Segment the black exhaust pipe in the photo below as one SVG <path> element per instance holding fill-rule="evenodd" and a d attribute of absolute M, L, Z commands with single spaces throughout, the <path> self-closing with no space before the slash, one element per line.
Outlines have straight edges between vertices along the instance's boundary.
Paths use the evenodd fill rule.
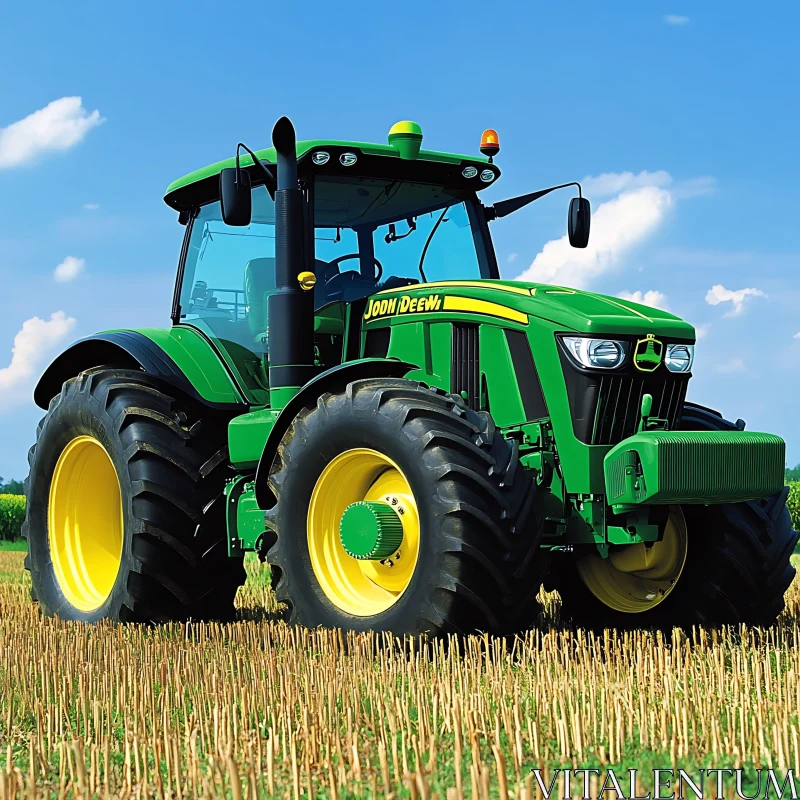
<path fill-rule="evenodd" d="M 313 242 L 313 237 L 306 235 L 303 193 L 298 184 L 295 128 L 285 115 L 274 126 L 272 137 L 277 156 L 277 189 L 275 195 L 276 260 L 276 290 L 268 299 L 269 359 L 269 381 L 272 407 L 283 407 L 297 391 L 318 372 L 314 364 L 314 292 L 302 290 L 297 276 L 304 271 L 313 271 L 314 263 L 313 254 L 307 252 L 309 242 Z"/>

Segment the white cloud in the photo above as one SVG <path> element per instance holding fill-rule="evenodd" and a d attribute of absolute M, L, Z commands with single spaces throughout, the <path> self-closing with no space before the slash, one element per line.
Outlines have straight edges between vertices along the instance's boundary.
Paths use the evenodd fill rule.
<path fill-rule="evenodd" d="M 716 189 L 716 179 L 710 176 L 701 176 L 675 181 L 670 173 L 664 170 L 650 172 L 644 170 L 637 173 L 628 171 L 619 173 L 602 173 L 596 176 L 588 175 L 583 178 L 581 184 L 587 196 L 591 198 L 611 196 L 633 189 L 648 186 L 669 187 L 670 192 L 676 199 L 687 199 L 713 193 Z"/>
<path fill-rule="evenodd" d="M 717 373 L 730 374 L 746 372 L 746 366 L 744 360 L 740 357 L 731 357 L 729 360 L 719 364 L 716 368 Z"/>
<path fill-rule="evenodd" d="M 83 209 L 88 210 L 97 210 L 100 208 L 99 204 L 95 203 L 87 203 L 83 204 Z"/>
<path fill-rule="evenodd" d="M 55 311 L 49 321 L 36 317 L 26 320 L 14 339 L 11 360 L 9 366 L 0 369 L 0 395 L 4 407 L 9 401 L 21 398 L 19 392 L 36 373 L 39 365 L 53 347 L 65 337 L 76 324 L 75 318 L 67 317 L 63 311 Z"/>
<path fill-rule="evenodd" d="M 64 151 L 78 144 L 90 130 L 105 121 L 97 109 L 89 113 L 82 105 L 82 97 L 62 97 L 50 103 L 44 108 L 34 112 L 25 118 L 0 129 L 0 168 L 10 168 L 29 163 L 48 151 Z"/>
<path fill-rule="evenodd" d="M 513 252 L 508 255 L 507 259 L 507 263 L 513 263 L 518 257 L 518 253 L 514 252 Z"/>
<path fill-rule="evenodd" d="M 585 249 L 571 248 L 566 235 L 559 239 L 549 241 L 527 269 L 515 279 L 519 280 L 561 284 L 583 289 L 601 276 L 615 269 L 624 255 L 656 231 L 662 224 L 673 202 L 672 194 L 658 186 L 644 186 L 623 193 L 599 206 L 593 214 L 589 244 Z"/>
<path fill-rule="evenodd" d="M 793 338 L 796 339 L 800 339 L 800 332 L 799 332 L 795 334 Z"/>
<path fill-rule="evenodd" d="M 680 26 L 686 24 L 690 21 L 689 17 L 673 14 L 666 14 L 663 18 L 666 23 L 670 25 Z"/>
<path fill-rule="evenodd" d="M 609 196 L 618 194 L 624 191 L 647 186 L 654 186 L 663 187 L 669 185 L 673 180 L 671 175 L 662 169 L 651 173 L 645 170 L 635 174 L 629 171 L 618 173 L 605 173 L 595 176 L 589 175 L 584 177 L 581 183 L 583 189 L 587 196 Z"/>
<path fill-rule="evenodd" d="M 732 303 L 732 309 L 724 315 L 727 316 L 737 316 L 741 314 L 744 308 L 744 304 L 747 297 L 767 297 L 766 293 L 756 288 L 748 288 L 737 290 L 729 290 L 720 284 L 716 284 L 707 293 L 705 298 L 707 303 L 714 306 L 728 302 Z"/>
<path fill-rule="evenodd" d="M 662 292 L 655 290 L 650 290 L 644 293 L 639 290 L 633 292 L 625 291 L 620 292 L 617 296 L 623 299 L 640 304 L 660 309 L 669 312 L 668 299 Z"/>
<path fill-rule="evenodd" d="M 67 256 L 61 263 L 57 265 L 54 271 L 54 277 L 57 282 L 68 282 L 74 280 L 78 275 L 84 271 L 85 265 L 85 259 Z"/>

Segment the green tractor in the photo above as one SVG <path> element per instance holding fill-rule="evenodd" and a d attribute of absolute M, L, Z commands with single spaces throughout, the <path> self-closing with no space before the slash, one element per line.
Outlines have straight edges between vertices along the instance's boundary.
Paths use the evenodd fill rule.
<path fill-rule="evenodd" d="M 695 345 L 694 327 L 668 313 L 634 303 L 568 288 L 501 280 L 489 230 L 492 221 L 520 209 L 558 186 L 485 207 L 478 194 L 499 179 L 497 134 L 486 131 L 478 157 L 421 150 L 422 130 L 413 122 L 397 123 L 384 144 L 318 140 L 297 142 L 291 121 L 282 117 L 273 130 L 273 146 L 199 169 L 170 185 L 164 198 L 185 226 L 169 329 L 110 330 L 77 342 L 53 361 L 36 387 L 35 400 L 46 412 L 30 455 L 26 530 L 33 594 L 45 614 L 72 620 L 160 621 L 232 617 L 246 551 L 269 562 L 274 589 L 291 623 L 403 634 L 522 631 L 536 621 L 540 586 L 559 588 L 567 616 L 592 627 L 774 622 L 794 573 L 789 559 L 797 540 L 785 505 L 783 441 L 686 401 Z M 584 248 L 588 243 L 590 209 L 577 184 L 567 217 L 570 244 Z"/>

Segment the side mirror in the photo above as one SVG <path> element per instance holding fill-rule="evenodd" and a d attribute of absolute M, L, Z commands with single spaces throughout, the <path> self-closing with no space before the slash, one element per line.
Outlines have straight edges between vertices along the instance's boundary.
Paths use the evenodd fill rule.
<path fill-rule="evenodd" d="M 251 178 L 247 171 L 237 168 L 227 168 L 221 170 L 219 176 L 219 190 L 222 218 L 226 225 L 240 227 L 247 226 L 251 223 L 252 209 Z"/>
<path fill-rule="evenodd" d="M 568 236 L 571 246 L 577 248 L 586 248 L 589 240 L 591 214 L 589 200 L 583 197 L 572 198 L 570 203 L 568 215 Z"/>

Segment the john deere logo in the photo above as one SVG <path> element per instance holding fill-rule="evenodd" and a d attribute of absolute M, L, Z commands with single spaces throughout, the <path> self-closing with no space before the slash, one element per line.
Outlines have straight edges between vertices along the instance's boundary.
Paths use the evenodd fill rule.
<path fill-rule="evenodd" d="M 375 298 L 370 300 L 369 305 L 364 315 L 364 321 L 369 321 L 375 318 L 396 314 L 407 314 L 431 312 L 440 310 L 442 306 L 442 296 L 437 294 L 424 297 L 396 296 L 388 298 Z"/>
<path fill-rule="evenodd" d="M 663 343 L 655 338 L 654 334 L 648 334 L 646 338 L 637 341 L 634 353 L 634 363 L 637 369 L 644 372 L 653 372 L 660 364 L 662 359 L 664 347 Z"/>

